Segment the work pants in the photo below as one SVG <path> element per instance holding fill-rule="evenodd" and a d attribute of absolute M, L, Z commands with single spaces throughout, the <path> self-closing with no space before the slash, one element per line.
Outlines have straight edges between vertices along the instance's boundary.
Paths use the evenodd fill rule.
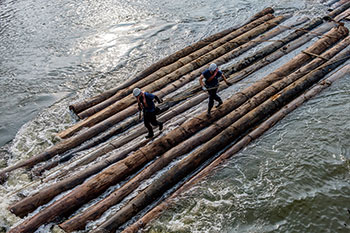
<path fill-rule="evenodd" d="M 212 108 L 214 104 L 214 100 L 218 101 L 220 103 L 222 102 L 221 98 L 217 95 L 217 89 L 219 88 L 215 88 L 208 90 L 209 98 L 208 107 L 208 111 L 209 113 Z"/>
<path fill-rule="evenodd" d="M 144 112 L 144 124 L 147 129 L 148 129 L 149 133 L 149 135 L 154 135 L 153 133 L 153 129 L 151 125 L 152 124 L 154 126 L 159 126 L 161 123 L 157 121 L 155 112 Z"/>

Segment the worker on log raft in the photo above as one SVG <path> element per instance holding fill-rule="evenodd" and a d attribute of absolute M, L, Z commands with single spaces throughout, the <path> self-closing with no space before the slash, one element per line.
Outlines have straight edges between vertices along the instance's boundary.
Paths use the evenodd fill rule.
<path fill-rule="evenodd" d="M 141 119 L 141 112 L 143 109 L 144 117 L 144 124 L 145 126 L 148 130 L 148 134 L 146 137 L 146 139 L 152 138 L 154 136 L 153 129 L 151 125 L 159 127 L 159 131 L 163 129 L 163 123 L 158 121 L 157 122 L 156 115 L 160 110 L 155 106 L 154 99 L 159 103 L 162 103 L 162 100 L 155 95 L 150 93 L 141 91 L 138 87 L 133 90 L 133 94 L 137 99 L 138 103 L 139 115 L 139 119 Z"/>
<path fill-rule="evenodd" d="M 210 117 L 210 113 L 212 108 L 214 104 L 214 100 L 218 101 L 218 103 L 216 107 L 218 107 L 223 103 L 221 99 L 217 94 L 217 91 L 219 83 L 218 79 L 219 79 L 221 76 L 227 85 L 231 85 L 227 80 L 225 76 L 222 71 L 220 71 L 215 63 L 211 63 L 213 64 L 210 64 L 209 68 L 204 71 L 201 75 L 199 79 L 200 84 L 202 88 L 204 91 L 208 91 L 209 96 L 208 109 L 207 115 Z M 203 79 L 204 77 L 205 79 L 205 84 L 204 86 Z"/>

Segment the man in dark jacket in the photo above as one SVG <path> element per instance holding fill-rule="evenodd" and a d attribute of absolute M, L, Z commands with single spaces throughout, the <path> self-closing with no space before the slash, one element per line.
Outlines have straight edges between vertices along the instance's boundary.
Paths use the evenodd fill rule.
<path fill-rule="evenodd" d="M 208 70 L 207 68 L 201 75 L 199 81 L 201 86 L 204 91 L 208 91 L 209 96 L 208 109 L 207 115 L 210 117 L 210 112 L 214 104 L 214 100 L 218 101 L 218 105 L 215 107 L 218 107 L 223 103 L 221 99 L 217 94 L 217 91 L 219 83 L 218 79 L 219 79 L 221 76 L 227 85 L 231 85 L 227 80 L 224 74 L 220 71 L 215 63 L 211 63 Z M 205 84 L 204 86 L 203 79 L 204 77 L 205 79 Z"/>
<path fill-rule="evenodd" d="M 158 103 L 159 103 L 163 102 L 157 96 L 150 93 L 144 92 L 139 89 L 140 88 L 136 88 L 133 90 L 133 94 L 137 99 L 138 103 L 138 107 L 140 112 L 139 118 L 141 119 L 141 111 L 143 111 L 144 115 L 144 124 L 145 126 L 148 130 L 148 135 L 146 136 L 147 140 L 148 138 L 152 138 L 154 136 L 153 129 L 151 125 L 159 127 L 159 131 L 163 129 L 163 123 L 157 121 L 156 116 L 156 109 L 157 109 L 153 100 L 155 99 Z"/>

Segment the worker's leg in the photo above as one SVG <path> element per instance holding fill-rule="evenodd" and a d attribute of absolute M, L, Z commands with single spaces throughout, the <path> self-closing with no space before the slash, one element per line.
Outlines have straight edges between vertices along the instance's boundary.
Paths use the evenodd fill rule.
<path fill-rule="evenodd" d="M 217 88 L 213 90 L 214 94 L 214 98 L 217 102 L 218 100 L 218 105 L 216 107 L 220 106 L 223 102 L 222 102 L 221 98 L 217 95 L 217 91 L 218 89 Z"/>
<path fill-rule="evenodd" d="M 151 120 L 152 122 L 151 116 L 153 116 L 148 113 L 144 112 L 144 124 L 145 126 L 148 130 L 148 136 L 147 134 L 146 138 L 150 138 L 154 136 L 153 129 L 151 125 Z"/>
<path fill-rule="evenodd" d="M 208 115 L 210 115 L 210 112 L 214 104 L 214 100 L 218 101 L 219 102 L 217 106 L 217 107 L 221 105 L 222 103 L 222 101 L 220 97 L 216 94 L 217 90 L 217 88 L 213 89 L 212 89 L 208 91 L 209 95 L 208 111 Z"/>
<path fill-rule="evenodd" d="M 154 113 L 150 113 L 150 123 L 154 126 L 159 126 L 159 130 L 162 130 L 163 128 L 163 123 L 162 123 L 158 121 L 157 122 L 155 111 Z"/>

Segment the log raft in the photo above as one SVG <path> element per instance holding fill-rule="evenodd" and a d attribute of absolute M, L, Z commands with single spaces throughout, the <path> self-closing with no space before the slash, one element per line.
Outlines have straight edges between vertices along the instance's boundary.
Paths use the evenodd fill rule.
<path fill-rule="evenodd" d="M 229 158 L 233 156 L 246 146 L 251 142 L 256 139 L 294 110 L 305 102 L 312 98 L 341 78 L 350 73 L 350 65 L 346 65 L 340 69 L 335 74 L 324 80 L 308 91 L 295 99 L 270 117 L 257 127 L 257 128 L 250 132 L 231 147 L 225 151 L 212 162 L 199 172 L 192 177 L 172 194 L 158 205 L 152 209 L 134 223 L 123 230 L 123 233 L 135 233 L 142 229 L 151 221 L 160 215 L 165 210 L 174 204 L 175 198 L 188 190 L 203 179 L 221 164 L 225 163 Z"/>
<path fill-rule="evenodd" d="M 76 216 L 60 225 L 64 230 L 69 232 L 80 229 L 84 229 L 86 222 L 100 217 L 104 211 L 121 201 L 125 196 L 140 185 L 141 181 L 147 179 L 157 171 L 158 171 L 164 167 L 177 157 L 189 152 L 198 146 L 208 141 L 216 135 L 223 129 L 227 127 L 248 112 L 262 103 L 268 98 L 276 94 L 276 93 L 317 67 L 334 56 L 350 44 L 350 37 L 348 37 L 320 56 L 323 57 L 316 59 L 304 66 L 297 71 L 270 86 L 255 96 L 249 101 L 238 108 L 217 121 L 217 122 L 189 139 L 183 142 L 178 146 L 171 149 L 165 153 L 148 167 L 144 169 L 127 183 L 124 187 L 119 188 L 102 201 L 96 204 L 89 209 L 85 210 L 82 214 Z"/>
<path fill-rule="evenodd" d="M 163 76 L 158 79 L 159 75 L 155 75 L 156 77 L 151 79 L 154 81 L 148 85 L 143 87 L 143 89 L 149 92 L 154 92 L 164 87 L 168 84 L 176 80 L 180 77 L 210 62 L 216 58 L 245 43 L 265 31 L 270 29 L 276 25 L 273 15 L 269 14 L 256 20 L 241 29 L 245 33 L 241 34 L 239 31 L 238 36 L 211 50 L 209 46 L 206 49 L 207 53 L 182 66 Z M 129 116 L 137 112 L 137 107 L 135 106 L 136 100 L 131 94 L 132 89 L 128 88 L 128 90 L 125 90 L 125 95 L 121 94 L 124 98 L 117 102 L 110 105 L 102 110 L 97 112 L 93 115 L 79 122 L 73 126 L 58 134 L 59 137 L 64 138 L 68 137 L 79 131 L 84 127 L 91 127 L 118 113 L 123 113 L 119 119 L 115 119 L 112 124 L 115 124 Z M 177 63 L 172 65 L 178 67 Z M 281 18 L 277 19 L 281 21 Z M 250 29 L 252 30 L 247 30 L 246 28 Z"/>
<path fill-rule="evenodd" d="M 12 166 L 0 171 L 0 178 L 4 179 L 7 173 L 22 167 L 31 167 L 40 162 L 48 160 L 57 155 L 65 152 L 80 145 L 84 142 L 96 136 L 109 128 L 137 111 L 137 107 L 132 106 L 122 111 L 115 115 L 112 113 L 123 109 L 120 106 L 124 107 L 134 103 L 135 99 L 130 97 L 122 102 L 125 103 L 121 105 L 119 101 L 116 109 L 111 108 L 112 105 L 103 110 L 106 115 L 102 114 L 99 112 L 65 131 L 63 131 L 61 137 L 65 137 L 80 129 L 85 126 L 93 125 L 88 131 L 86 131 L 81 135 L 76 135 L 76 136 L 63 141 L 53 146 L 47 150 L 33 157 L 26 161 L 22 161 Z M 270 14 L 263 15 L 258 13 L 261 17 L 240 28 L 251 28 L 252 25 L 260 25 L 262 22 L 275 17 Z M 231 42 L 227 42 L 231 48 L 234 46 L 236 47 L 252 38 L 248 31 L 245 36 L 237 41 Z M 184 72 L 195 68 L 187 65 L 187 69 L 181 68 Z M 208 55 L 206 59 L 201 59 L 202 62 L 205 61 L 209 62 L 212 57 Z M 274 21 L 272 24 L 268 24 L 266 30 L 276 25 Z M 103 121 L 96 125 L 93 124 L 102 120 L 103 119 L 108 117 L 107 121 Z M 173 81 L 179 75 L 173 72 Z M 254 30 L 254 35 L 257 35 L 257 30 Z M 166 84 L 161 83 L 159 84 L 165 86 Z M 262 11 L 266 13 L 270 11 Z M 152 86 L 154 90 L 156 86 Z M 196 67 L 195 63 L 193 63 Z"/>
<path fill-rule="evenodd" d="M 160 195 L 176 184 L 217 152 L 218 148 L 224 148 L 234 140 L 238 139 L 262 122 L 268 116 L 276 112 L 297 96 L 321 79 L 329 72 L 344 63 L 350 56 L 349 49 L 343 49 L 349 45 L 348 29 L 334 21 L 339 21 L 348 14 L 342 13 L 350 7 L 347 2 L 328 14 L 334 22 L 323 23 L 321 19 L 316 19 L 301 28 L 289 27 L 295 31 L 284 42 L 274 41 L 275 47 L 271 47 L 255 59 L 245 59 L 228 66 L 225 71 L 231 80 L 235 80 L 236 74 L 246 70 L 270 56 L 277 59 L 287 52 L 296 49 L 316 36 L 320 38 L 285 64 L 241 91 L 233 94 L 225 100 L 223 105 L 213 111 L 212 117 L 208 118 L 205 112 L 195 115 L 188 115 L 187 120 L 174 129 L 153 140 L 137 140 L 144 130 L 143 126 L 136 126 L 132 133 L 125 136 L 117 135 L 138 124 L 132 115 L 134 110 L 127 94 L 118 100 L 127 103 L 124 107 L 129 106 L 127 111 L 121 109 L 107 118 L 130 117 L 125 123 L 120 123 L 111 130 L 116 138 L 86 156 L 81 160 L 89 167 L 81 171 L 67 172 L 63 179 L 9 206 L 10 211 L 23 218 L 65 191 L 70 191 L 30 216 L 8 232 L 33 232 L 42 225 L 54 221 L 67 232 L 85 228 L 86 223 L 97 219 L 107 210 L 118 203 L 146 179 L 180 156 L 189 153 L 184 159 L 179 161 L 163 175 L 154 181 L 93 231 L 98 232 L 113 232 L 137 213 L 158 199 Z M 145 90 L 155 92 L 165 98 L 176 88 L 181 87 L 181 75 L 189 76 L 188 81 L 196 79 L 207 64 L 214 61 L 220 64 L 224 64 L 258 44 L 265 35 L 268 40 L 279 33 L 278 25 L 289 16 L 273 16 L 269 10 L 253 19 L 243 27 L 262 19 L 261 23 L 225 43 L 225 47 L 220 46 L 206 52 L 200 60 L 196 59 L 196 65 L 190 61 L 177 69 L 182 70 L 178 76 L 167 74 L 156 81 L 157 87 L 145 86 Z M 115 124 L 110 122 L 105 126 L 100 128 L 102 121 L 84 132 L 68 138 L 39 156 L 1 171 L 2 175 L 20 167 L 29 167 L 75 148 L 89 139 L 93 139 Z M 207 97 L 205 93 L 193 92 L 198 94 L 186 99 L 167 104 L 161 117 L 166 121 L 171 119 L 202 102 Z M 174 62 L 160 64 L 142 78 L 131 80 L 135 84 Z M 105 198 L 100 197 L 106 190 L 121 182 L 125 183 Z M 80 208 L 96 197 L 101 201 L 81 212 Z M 88 164 L 107 152 L 112 153 L 95 164 Z M 111 138 L 105 135 L 95 141 L 94 146 Z M 105 95 L 104 100 L 116 94 L 123 92 L 124 88 L 120 88 L 113 93 Z M 112 151 L 132 141 L 132 146 L 115 152 Z M 63 223 L 61 218 L 73 213 L 72 217 Z M 224 37 L 240 28 L 226 30 L 227 34 L 220 37 Z M 170 78 L 170 82 L 159 81 L 165 77 Z M 219 91 L 229 88 L 225 85 L 221 85 Z M 298 41 L 288 50 L 289 44 Z M 169 87 L 178 81 L 179 86 Z M 254 71 L 258 70 L 264 65 L 259 65 Z M 318 26 L 313 33 L 309 31 Z M 181 95 L 190 91 L 191 87 Z M 245 77 L 250 76 L 245 72 Z M 212 42 L 208 42 L 203 48 Z"/>
<path fill-rule="evenodd" d="M 195 51 L 204 47 L 217 40 L 238 29 L 240 26 L 235 26 L 230 28 L 229 28 L 208 37 L 204 39 L 186 47 L 168 56 L 153 64 L 138 74 L 133 78 L 125 82 L 119 86 L 115 88 L 111 89 L 91 98 L 73 104 L 69 106 L 72 111 L 77 114 L 95 105 L 96 105 L 109 98 L 119 91 L 127 87 L 148 76 L 163 67 L 173 63 L 179 59 L 186 56 Z M 242 25 L 245 25 L 265 15 L 274 13 L 274 11 L 270 6 L 255 15 L 251 18 L 245 23 Z"/>
<path fill-rule="evenodd" d="M 115 184 L 155 157 L 160 155 L 178 144 L 185 139 L 189 137 L 216 120 L 227 114 L 265 88 L 285 75 L 290 73 L 312 59 L 312 56 L 301 52 L 300 54 L 274 72 L 259 81 L 250 87 L 233 95 L 228 101 L 231 104 L 224 105 L 208 119 L 205 112 L 189 120 L 163 137 L 156 140 L 153 143 L 143 147 L 119 162 L 112 165 L 89 181 L 83 186 L 76 188 L 74 192 L 79 195 L 81 192 L 92 197 L 95 192 L 96 196 L 105 191 L 105 188 Z M 346 36 L 347 32 L 344 27 L 339 27 L 333 29 L 317 42 L 306 50 L 310 53 L 319 54 L 340 39 Z M 38 203 L 42 200 L 47 199 L 49 194 L 39 192 L 35 199 L 27 199 L 27 203 L 32 206 L 34 203 Z M 22 209 L 17 210 L 16 206 L 23 206 L 20 204 L 15 206 L 11 207 L 11 211 L 18 214 L 26 212 Z M 46 198 L 41 198 L 42 194 Z M 83 201 L 82 197 L 78 198 Z"/>

